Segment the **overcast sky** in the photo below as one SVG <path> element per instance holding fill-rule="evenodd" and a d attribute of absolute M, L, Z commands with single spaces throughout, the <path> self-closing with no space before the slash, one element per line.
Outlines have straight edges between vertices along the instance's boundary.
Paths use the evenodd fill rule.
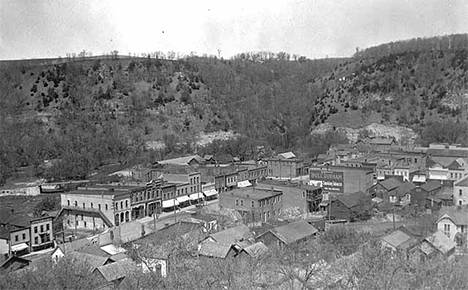
<path fill-rule="evenodd" d="M 199 54 L 217 54 L 219 49 L 224 57 L 247 51 L 284 51 L 314 58 L 349 56 L 355 52 L 356 47 L 364 48 L 387 42 L 411 38 L 459 33 L 468 33 L 468 0 L 290 0 L 276 1 L 238 0 L 234 1 L 214 0 L 166 0 L 130 1 L 108 0 L 85 1 L 73 0 L 0 0 L 0 59 L 55 57 L 84 50 L 91 51 L 96 55 L 115 50 L 122 54 L 172 50 L 188 54 L 193 51 Z"/>

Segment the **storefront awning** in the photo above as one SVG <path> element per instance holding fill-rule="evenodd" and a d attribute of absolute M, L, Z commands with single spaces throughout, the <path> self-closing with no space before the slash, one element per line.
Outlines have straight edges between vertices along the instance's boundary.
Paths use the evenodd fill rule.
<path fill-rule="evenodd" d="M 169 199 L 171 200 L 167 200 L 162 202 L 162 206 L 163 208 L 167 208 L 177 206 L 179 205 L 179 202 L 175 199 Z"/>
<path fill-rule="evenodd" d="M 180 203 L 185 202 L 190 200 L 189 196 L 187 195 L 183 195 L 185 196 L 181 196 L 177 197 L 177 201 Z"/>
<path fill-rule="evenodd" d="M 203 192 L 203 193 L 206 197 L 213 196 L 214 196 L 218 194 L 216 190 L 215 189 L 211 189 L 209 190 Z"/>
<path fill-rule="evenodd" d="M 21 243 L 19 244 L 18 244 L 11 246 L 11 250 L 14 252 L 17 252 L 28 248 L 29 246 L 25 243 Z"/>
<path fill-rule="evenodd" d="M 193 201 L 203 198 L 205 196 L 200 192 L 198 193 L 196 193 L 189 195 L 189 198 Z"/>

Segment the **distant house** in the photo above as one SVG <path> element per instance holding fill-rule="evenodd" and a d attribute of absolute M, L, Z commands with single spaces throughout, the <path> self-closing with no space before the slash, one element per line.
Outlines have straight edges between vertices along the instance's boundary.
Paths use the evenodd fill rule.
<path fill-rule="evenodd" d="M 392 190 L 388 193 L 389 198 L 389 202 L 394 203 L 398 203 L 403 205 L 407 205 L 411 203 L 411 191 L 416 187 L 411 181 L 407 181 L 396 188 Z"/>
<path fill-rule="evenodd" d="M 456 245 L 450 238 L 438 231 L 427 237 L 421 242 L 409 250 L 409 257 L 411 261 L 417 262 L 426 261 L 437 257 L 441 257 L 450 260 L 454 258 Z"/>
<path fill-rule="evenodd" d="M 216 164 L 216 160 L 213 155 L 205 155 L 203 159 L 204 159 L 205 164 Z"/>
<path fill-rule="evenodd" d="M 453 241 L 460 245 L 466 244 L 467 240 L 468 226 L 468 206 L 445 206 L 440 209 L 439 213 L 439 217 L 437 221 L 437 230 L 445 235 Z"/>
<path fill-rule="evenodd" d="M 158 161 L 155 162 L 154 165 L 169 165 L 190 166 L 197 166 L 204 163 L 204 159 L 198 155 L 191 155 L 189 156 L 181 157 L 177 158 L 164 160 Z"/>
<path fill-rule="evenodd" d="M 330 219 L 342 219 L 352 221 L 359 219 L 365 219 L 370 217 L 371 201 L 371 197 L 360 191 L 347 195 L 341 195 L 336 198 L 331 200 L 331 203 L 328 209 L 328 215 Z"/>
<path fill-rule="evenodd" d="M 208 241 L 226 245 L 232 245 L 245 240 L 253 239 L 253 235 L 249 228 L 242 224 L 237 226 L 220 231 L 212 234 L 205 238 L 201 243 Z"/>
<path fill-rule="evenodd" d="M 454 183 L 453 190 L 453 198 L 456 205 L 468 205 L 468 177 L 466 177 Z"/>
<path fill-rule="evenodd" d="M 430 196 L 434 196 L 441 188 L 442 187 L 439 181 L 435 180 L 432 180 L 427 182 L 420 186 L 418 186 L 412 189 L 410 193 L 411 197 L 411 199 L 410 203 L 412 206 L 419 207 L 425 207 L 426 203 L 426 199 Z"/>
<path fill-rule="evenodd" d="M 371 150 L 376 151 L 387 151 L 391 149 L 396 145 L 397 145 L 395 139 L 393 138 L 373 138 L 369 140 L 368 143 L 370 146 Z"/>
<path fill-rule="evenodd" d="M 317 229 L 305 221 L 301 220 L 299 221 L 293 222 L 270 230 L 260 235 L 257 240 L 261 241 L 267 246 L 271 248 L 272 247 L 279 249 L 283 249 L 285 247 L 293 246 L 305 241 L 313 236 L 318 233 L 318 229 Z"/>
<path fill-rule="evenodd" d="M 373 197 L 377 197 L 387 201 L 389 200 L 389 192 L 395 189 L 402 184 L 402 181 L 401 181 L 397 178 L 392 177 L 379 182 L 371 187 L 369 190 L 370 195 Z"/>
<path fill-rule="evenodd" d="M 247 226 L 243 225 L 239 225 L 210 235 L 200 242 L 198 248 L 198 255 L 208 257 L 220 258 L 224 259 L 230 257 L 235 257 L 241 249 L 245 246 L 252 244 L 253 238 L 253 234 Z"/>
<path fill-rule="evenodd" d="M 382 247 L 390 250 L 396 252 L 402 252 L 406 253 L 407 250 L 414 245 L 417 241 L 413 236 L 399 229 L 398 229 L 385 236 L 381 239 Z"/>

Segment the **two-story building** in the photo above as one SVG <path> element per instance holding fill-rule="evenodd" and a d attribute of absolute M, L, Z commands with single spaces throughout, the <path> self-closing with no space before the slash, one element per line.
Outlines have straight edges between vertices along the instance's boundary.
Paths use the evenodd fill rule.
<path fill-rule="evenodd" d="M 449 238 L 454 241 L 460 246 L 462 245 L 466 245 L 467 240 L 468 226 L 468 206 L 443 206 L 439 212 L 439 217 L 437 221 L 437 230 L 445 234 Z"/>
<path fill-rule="evenodd" d="M 0 224 L 0 253 L 9 256 L 16 255 L 20 256 L 32 252 L 42 250 L 48 248 L 53 247 L 54 243 L 53 232 L 53 217 L 49 216 L 41 217 L 34 217 L 14 215 L 1 215 Z"/>
<path fill-rule="evenodd" d="M 292 155 L 281 155 L 281 154 L 274 158 L 266 159 L 268 171 L 267 172 L 267 176 L 271 178 L 280 179 L 291 179 L 300 176 L 304 175 L 306 172 L 306 168 L 304 164 L 304 160 L 296 157 Z M 290 158 L 284 158 L 288 156 Z"/>
<path fill-rule="evenodd" d="M 468 177 L 466 177 L 454 183 L 453 192 L 454 205 L 468 205 Z"/>
<path fill-rule="evenodd" d="M 237 210 L 242 216 L 245 224 L 255 224 L 260 222 L 266 222 L 271 219 L 277 219 L 281 216 L 283 205 L 283 195 L 282 191 L 271 189 L 263 189 L 251 187 L 247 188 L 239 188 L 220 195 L 219 198 L 219 203 L 220 207 Z"/>

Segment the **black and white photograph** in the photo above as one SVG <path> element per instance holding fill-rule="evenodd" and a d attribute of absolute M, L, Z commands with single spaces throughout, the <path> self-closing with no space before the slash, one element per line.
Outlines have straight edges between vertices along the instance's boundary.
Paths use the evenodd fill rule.
<path fill-rule="evenodd" d="M 392 289 L 468 289 L 468 57 L 468 0 L 197 0 L 0 0 L 0 290 L 70 289 L 105 290 L 117 289 L 224 290 Z"/>

